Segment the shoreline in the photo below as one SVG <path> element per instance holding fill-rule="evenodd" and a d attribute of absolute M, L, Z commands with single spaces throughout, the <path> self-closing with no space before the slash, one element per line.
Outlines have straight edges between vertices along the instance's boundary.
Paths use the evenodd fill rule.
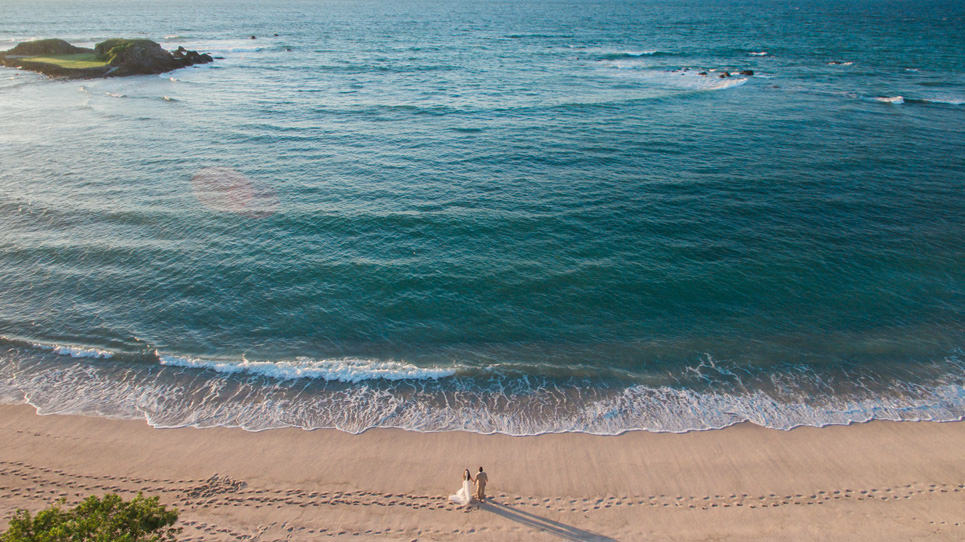
<path fill-rule="evenodd" d="M 309 430 L 334 429 L 357 435 L 372 428 L 394 428 L 418 432 L 470 431 L 475 433 L 526 436 L 553 434 L 619 435 L 634 431 L 677 434 L 720 429 L 746 422 L 777 430 L 863 423 L 873 420 L 950 422 L 963 420 L 962 376 L 965 366 L 957 357 L 920 364 L 917 374 L 893 373 L 888 368 L 860 367 L 848 371 L 821 367 L 794 371 L 784 367 L 764 368 L 733 381 L 731 369 L 708 362 L 681 366 L 651 382 L 628 377 L 622 380 L 580 379 L 569 373 L 540 372 L 536 365 L 513 372 L 476 370 L 464 367 L 418 366 L 410 363 L 362 358 L 307 359 L 300 361 L 211 361 L 151 352 L 129 353 L 93 347 L 0 336 L 0 355 L 11 362 L 0 369 L 0 400 L 9 404 L 28 398 L 41 413 L 88 414 L 143 420 L 158 428 L 203 427 L 238 427 L 251 432 L 292 427 Z M 849 385 L 855 379 L 863 379 L 861 387 Z"/>
<path fill-rule="evenodd" d="M 82 412 L 41 412 L 39 407 L 27 401 L 18 403 L 8 402 L 0 402 L 0 408 L 11 406 L 17 407 L 24 406 L 34 410 L 34 414 L 39 417 L 60 416 L 101 419 L 128 422 L 142 422 L 152 429 L 160 431 L 179 430 L 205 430 L 220 429 L 257 434 L 266 432 L 291 430 L 304 432 L 331 431 L 352 436 L 359 436 L 374 431 L 394 431 L 417 434 L 445 434 L 454 433 L 490 437 L 527 438 L 553 436 L 581 435 L 600 438 L 615 438 L 636 433 L 643 433 L 659 435 L 682 435 L 726 430 L 744 425 L 767 431 L 790 432 L 801 429 L 813 429 L 817 430 L 835 427 L 849 427 L 877 423 L 915 424 L 920 423 L 944 424 L 965 422 L 965 416 L 954 419 L 910 419 L 902 420 L 874 418 L 865 420 L 853 420 L 845 422 L 828 422 L 821 425 L 812 425 L 804 423 L 788 427 L 772 427 L 761 425 L 749 420 L 738 421 L 719 427 L 708 427 L 687 429 L 678 431 L 670 430 L 639 428 L 631 428 L 612 433 L 599 433 L 583 430 L 548 430 L 540 432 L 524 434 L 516 434 L 497 431 L 485 432 L 463 429 L 441 429 L 423 430 L 394 426 L 371 426 L 355 432 L 337 427 L 305 427 L 290 425 L 271 427 L 252 428 L 242 425 L 203 425 L 193 424 L 168 426 L 155 424 L 147 417 L 128 417 L 111 414 L 93 414 Z"/>
<path fill-rule="evenodd" d="M 334 430 L 207 428 L 155 429 L 140 421 L 57 414 L 38 415 L 31 405 L 0 405 L 0 436 L 5 444 L 0 463 L 0 527 L 18 506 L 37 510 L 64 496 L 69 504 L 92 493 L 118 492 L 128 498 L 140 490 L 180 509 L 184 540 L 306 540 L 350 538 L 354 540 L 485 540 L 530 539 L 534 540 L 745 539 L 837 540 L 914 538 L 949 540 L 965 536 L 965 460 L 965 424 L 958 422 L 870 422 L 854 425 L 771 430 L 744 423 L 722 429 L 681 433 L 630 432 L 609 436 L 568 433 L 519 437 L 458 432 L 420 433 L 396 429 L 372 429 L 357 435 Z M 492 503 L 466 510 L 450 505 L 446 496 L 456 491 L 462 469 L 481 465 L 489 472 Z"/>

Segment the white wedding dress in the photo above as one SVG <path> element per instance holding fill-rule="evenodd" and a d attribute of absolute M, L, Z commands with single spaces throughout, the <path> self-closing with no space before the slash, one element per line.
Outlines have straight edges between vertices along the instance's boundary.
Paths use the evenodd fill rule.
<path fill-rule="evenodd" d="M 462 483 L 462 487 L 458 490 L 456 494 L 449 496 L 449 500 L 460 506 L 466 506 L 471 502 L 472 494 L 470 480 L 464 479 Z"/>

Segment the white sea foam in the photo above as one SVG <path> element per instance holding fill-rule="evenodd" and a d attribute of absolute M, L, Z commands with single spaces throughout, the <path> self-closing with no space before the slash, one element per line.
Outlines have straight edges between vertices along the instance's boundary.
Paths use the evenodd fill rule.
<path fill-rule="evenodd" d="M 707 84 L 700 86 L 700 90 L 720 90 L 740 86 L 746 83 L 749 80 L 746 78 L 731 78 L 718 79 L 716 82 Z"/>
<path fill-rule="evenodd" d="M 889 96 L 884 96 L 874 97 L 875 101 L 884 103 L 897 104 L 904 104 L 905 102 L 904 97 L 900 95 L 896 96 L 887 97 Z"/>
<path fill-rule="evenodd" d="M 592 54 L 599 60 L 617 60 L 624 59 L 628 60 L 641 59 L 644 57 L 659 56 L 671 54 L 657 49 L 629 49 L 592 47 L 588 48 L 580 47 L 580 49 L 584 49 L 588 53 Z"/>
<path fill-rule="evenodd" d="M 689 69 L 672 71 L 661 69 L 642 69 L 639 65 L 621 61 L 608 62 L 611 67 L 616 68 L 619 72 L 610 72 L 611 76 L 619 73 L 619 77 L 627 78 L 648 83 L 657 91 L 704 91 L 719 90 L 741 86 L 747 82 L 748 78 L 739 76 L 721 77 L 721 73 L 714 70 Z"/>
<path fill-rule="evenodd" d="M 912 382 L 862 369 L 832 379 L 804 365 L 760 372 L 707 360 L 676 372 L 675 385 L 651 383 L 588 384 L 584 378 L 563 379 L 538 376 L 533 367 L 521 366 L 471 377 L 452 368 L 421 368 L 400 362 L 347 359 L 321 361 L 304 359 L 287 362 L 214 361 L 160 355 L 161 367 L 151 363 L 95 363 L 88 359 L 102 350 L 35 343 L 34 348 L 66 354 L 64 359 L 7 354 L 0 358 L 0 403 L 30 403 L 42 414 L 67 413 L 145 419 L 155 427 L 238 427 L 254 431 L 280 427 L 333 428 L 355 433 L 380 426 L 427 432 L 456 430 L 515 435 L 567 432 L 617 434 L 631 430 L 674 432 L 717 429 L 744 422 L 783 431 L 800 426 L 824 426 L 879 420 L 908 421 L 958 421 L 965 418 L 965 382 L 962 378 L 962 362 L 955 357 L 915 372 L 933 376 Z M 14 346 L 28 346 L 32 343 L 7 340 Z"/>
<path fill-rule="evenodd" d="M 751 56 L 768 56 L 769 54 L 768 52 L 764 51 L 761 51 L 757 52 L 749 52 L 748 54 Z"/>
<path fill-rule="evenodd" d="M 303 357 L 294 361 L 219 361 L 185 357 L 160 355 L 159 358 L 162 365 L 208 369 L 223 373 L 246 373 L 280 379 L 317 378 L 332 381 L 355 383 L 367 380 L 379 379 L 388 381 L 437 379 L 447 377 L 456 373 L 456 369 L 448 368 L 420 367 L 402 362 L 355 359 L 311 360 Z"/>
<path fill-rule="evenodd" d="M 921 101 L 932 103 L 954 105 L 965 105 L 965 97 L 959 96 L 931 96 L 923 99 Z"/>
<path fill-rule="evenodd" d="M 739 77 L 735 76 L 727 77 L 720 77 L 720 73 L 710 72 L 706 75 L 700 75 L 700 71 L 690 70 L 685 72 L 669 72 L 665 80 L 670 83 L 683 89 L 702 91 L 721 90 L 740 86 L 744 84 L 749 80 L 745 77 Z"/>
<path fill-rule="evenodd" d="M 39 343 L 33 343 L 32 346 L 44 350 L 52 351 L 56 354 L 78 358 L 95 358 L 106 359 L 114 357 L 114 353 L 110 351 L 87 347 L 70 345 L 47 344 Z"/>
<path fill-rule="evenodd" d="M 128 371 L 122 379 L 95 368 L 78 366 L 38 374 L 13 384 L 2 397 L 22 397 L 42 413 L 77 413 L 145 419 L 155 427 L 238 427 L 254 431 L 280 427 L 333 428 L 356 434 L 379 426 L 426 432 L 462 430 L 490 434 L 528 435 L 565 432 L 618 434 L 631 430 L 675 433 L 717 429 L 744 422 L 779 430 L 803 426 L 839 425 L 876 420 L 909 421 L 955 421 L 963 419 L 965 391 L 961 385 L 947 384 L 922 392 L 837 398 L 805 396 L 790 401 L 759 390 L 736 393 L 691 390 L 665 386 L 634 385 L 622 390 L 592 388 L 526 387 L 515 391 L 523 381 L 444 392 L 433 386 L 417 385 L 391 389 L 359 384 L 343 388 L 309 389 L 289 379 L 266 385 L 248 380 L 229 381 L 222 376 L 200 377 L 192 375 L 168 381 L 146 371 L 140 375 Z M 5 367 L 0 367 L 0 382 L 8 380 Z"/>
<path fill-rule="evenodd" d="M 7 43 L 15 45 L 20 43 L 39 40 L 47 38 L 45 36 L 15 36 L 10 38 L 0 41 L 0 43 Z"/>

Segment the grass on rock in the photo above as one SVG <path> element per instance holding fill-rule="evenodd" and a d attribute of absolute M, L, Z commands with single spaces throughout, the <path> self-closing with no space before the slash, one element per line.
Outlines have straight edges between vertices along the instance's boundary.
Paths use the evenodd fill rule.
<path fill-rule="evenodd" d="M 28 57 L 21 58 L 22 61 L 37 62 L 51 64 L 59 66 L 63 68 L 78 69 L 103 67 L 107 65 L 107 60 L 99 57 L 95 52 L 74 54 Z"/>

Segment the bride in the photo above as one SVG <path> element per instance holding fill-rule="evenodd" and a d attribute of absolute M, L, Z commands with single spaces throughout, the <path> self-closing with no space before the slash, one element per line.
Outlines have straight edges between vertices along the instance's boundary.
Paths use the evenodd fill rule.
<path fill-rule="evenodd" d="M 464 471 L 462 485 L 455 495 L 449 495 L 449 500 L 460 506 L 468 506 L 471 501 L 471 497 L 472 493 L 471 488 L 471 484 L 473 480 L 469 470 L 467 469 Z"/>

